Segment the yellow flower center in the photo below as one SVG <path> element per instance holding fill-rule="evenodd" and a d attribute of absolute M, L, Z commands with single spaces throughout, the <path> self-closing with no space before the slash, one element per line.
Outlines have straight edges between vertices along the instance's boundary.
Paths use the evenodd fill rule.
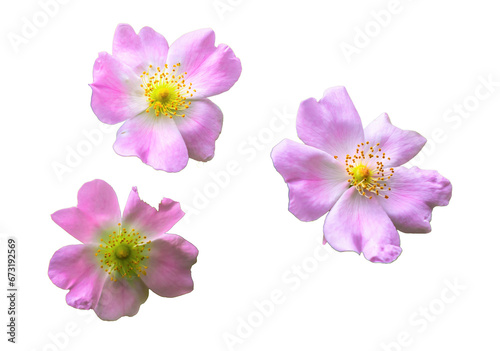
<path fill-rule="evenodd" d="M 118 222 L 118 230 L 114 230 L 110 235 L 103 234 L 103 237 L 100 239 L 101 243 L 95 254 L 100 261 L 100 268 L 105 270 L 112 281 L 116 281 L 120 277 L 129 279 L 136 276 L 145 275 L 148 267 L 144 265 L 144 261 L 150 258 L 145 254 L 151 250 L 149 245 L 152 241 L 146 241 L 147 237 L 141 234 L 133 228 L 130 232 Z"/>
<path fill-rule="evenodd" d="M 371 146 L 369 140 L 365 143 L 358 144 L 356 151 L 353 155 L 346 155 L 345 161 L 346 171 L 350 177 L 348 181 L 350 185 L 355 187 L 361 195 L 372 199 L 373 195 L 384 196 L 386 199 L 390 197 L 384 193 L 392 190 L 387 185 L 387 181 L 394 175 L 394 168 L 385 169 L 383 162 L 390 159 L 382 150 L 378 142 L 375 147 Z M 338 155 L 333 157 L 338 160 Z"/>
<path fill-rule="evenodd" d="M 371 172 L 369 168 L 365 165 L 361 164 L 356 165 L 352 170 L 352 176 L 357 183 L 366 182 L 370 182 Z"/>
<path fill-rule="evenodd" d="M 141 76 L 142 82 L 141 86 L 145 91 L 145 95 L 148 99 L 149 105 L 146 112 L 150 112 L 150 109 L 154 109 L 156 117 L 163 115 L 172 118 L 175 116 L 185 117 L 185 110 L 189 108 L 192 103 L 187 99 L 191 98 L 196 90 L 192 88 L 192 83 L 186 83 L 185 78 L 188 72 L 178 73 L 180 63 L 176 63 L 170 71 L 166 63 L 162 70 L 159 66 L 152 73 L 153 65 L 149 66 L 148 71 L 144 71 Z"/>

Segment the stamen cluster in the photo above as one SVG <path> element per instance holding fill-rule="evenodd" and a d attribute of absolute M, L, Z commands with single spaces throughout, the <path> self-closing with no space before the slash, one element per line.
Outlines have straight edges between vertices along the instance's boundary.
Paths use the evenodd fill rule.
<path fill-rule="evenodd" d="M 197 90 L 192 88 L 192 83 L 186 83 L 185 78 L 188 72 L 180 73 L 176 73 L 180 68 L 180 63 L 176 63 L 173 67 L 170 72 L 166 63 L 162 70 L 159 66 L 152 73 L 153 65 L 149 66 L 148 71 L 144 71 L 141 77 L 143 83 L 141 85 L 145 91 L 145 95 L 149 102 L 149 106 L 145 112 L 149 112 L 152 107 L 155 111 L 155 115 L 158 117 L 162 115 L 172 118 L 175 116 L 185 117 L 185 113 L 181 113 L 190 107 L 191 102 L 186 100 L 193 96 L 193 94 Z"/>
<path fill-rule="evenodd" d="M 112 281 L 117 281 L 117 277 L 127 278 L 140 277 L 141 274 L 145 275 L 148 268 L 143 261 L 150 258 L 146 254 L 152 249 L 148 246 L 152 241 L 146 241 L 147 237 L 132 228 L 130 232 L 118 222 L 118 230 L 114 231 L 105 238 L 100 239 L 101 243 L 95 255 L 100 261 L 100 268 L 105 270 Z"/>
<path fill-rule="evenodd" d="M 369 140 L 365 143 L 358 144 L 354 155 L 347 154 L 345 160 L 346 170 L 350 177 L 347 181 L 358 190 L 361 195 L 372 199 L 372 194 L 379 196 L 383 196 L 387 199 L 389 195 L 381 194 L 392 189 L 385 183 L 394 175 L 394 168 L 385 169 L 383 164 L 384 160 L 390 160 L 382 150 L 378 142 L 375 147 L 369 145 Z M 334 156 L 336 160 L 339 156 Z"/>

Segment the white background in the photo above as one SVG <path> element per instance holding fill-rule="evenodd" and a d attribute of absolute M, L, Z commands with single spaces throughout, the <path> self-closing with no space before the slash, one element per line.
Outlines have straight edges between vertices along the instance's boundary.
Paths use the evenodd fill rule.
<path fill-rule="evenodd" d="M 500 296 L 498 247 L 500 240 L 497 219 L 498 140 L 500 97 L 499 9 L 492 0 L 461 1 L 403 0 L 394 8 L 390 0 L 336 1 L 201 0 L 197 1 L 128 1 L 66 0 L 44 24 L 42 14 L 37 32 L 16 47 L 9 39 L 14 35 L 22 36 L 23 17 L 32 22 L 42 9 L 37 0 L 1 1 L 1 77 L 2 125 L 0 129 L 1 170 L 0 232 L 19 238 L 18 350 L 162 349 L 167 350 L 421 350 L 498 350 Z M 453 183 L 453 196 L 449 207 L 434 209 L 433 232 L 425 235 L 401 234 L 403 253 L 392 265 L 374 264 L 353 253 L 337 253 L 327 245 L 318 260 L 324 218 L 305 224 L 288 212 L 287 186 L 274 169 L 269 154 L 272 147 L 284 138 L 297 139 L 294 120 L 299 102 L 310 97 L 320 98 L 325 88 L 345 84 L 365 124 L 386 111 L 396 126 L 420 132 L 432 142 L 413 163 L 425 169 L 437 169 Z M 242 77 L 230 91 L 212 99 L 224 111 L 224 125 L 213 160 L 205 164 L 190 160 L 187 168 L 175 175 L 155 170 L 135 158 L 120 157 L 111 149 L 118 125 L 109 127 L 87 155 L 73 162 L 69 172 L 58 177 L 53 165 L 65 164 L 69 153 L 87 140 L 85 134 L 101 126 L 90 107 L 92 65 L 99 51 L 110 51 L 115 25 L 129 22 L 136 31 L 147 25 L 164 35 L 170 43 L 185 32 L 205 27 L 214 28 L 217 42 L 229 44 L 243 64 Z M 77 241 L 50 220 L 51 212 L 76 205 L 76 194 L 82 184 L 98 177 L 112 184 L 123 207 L 131 187 L 137 185 L 142 199 L 155 206 L 164 195 L 178 201 L 190 213 L 170 231 L 181 235 L 200 248 L 198 262 L 193 268 L 195 291 L 175 299 L 161 298 L 152 293 L 135 317 L 112 322 L 99 321 L 92 310 L 82 313 L 65 304 L 65 292 L 51 283 L 47 276 L 48 261 L 56 250 Z M 281 293 L 280 303 L 264 318 L 254 304 L 269 299 L 275 290 Z M 239 174 L 230 177 L 229 184 L 215 187 L 211 175 L 222 171 L 236 163 Z M 1 241 L 0 288 L 5 286 L 5 241 Z M 360 44 L 361 32 L 370 34 L 351 56 L 343 54 L 342 46 Z M 0 325 L 7 324 L 6 299 L 1 298 Z M 393 12 L 383 25 L 377 24 L 374 13 Z M 465 104 L 470 112 L 462 117 L 449 110 Z M 195 195 L 208 190 L 211 197 L 206 204 Z M 2 326 L 0 348 L 4 349 L 7 337 Z M 280 114 L 287 116 L 285 128 L 275 118 Z M 307 275 L 292 273 L 293 266 L 308 271 Z M 482 81 L 489 79 L 495 83 L 490 92 Z M 447 289 L 449 284 L 461 286 L 456 292 Z M 258 146 L 251 146 L 251 138 L 258 138 Z M 255 327 L 241 327 L 248 319 Z M 213 4 L 227 7 L 218 11 Z"/>

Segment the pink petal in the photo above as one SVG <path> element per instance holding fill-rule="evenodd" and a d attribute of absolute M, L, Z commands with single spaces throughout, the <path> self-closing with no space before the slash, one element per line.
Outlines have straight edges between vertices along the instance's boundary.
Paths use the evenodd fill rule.
<path fill-rule="evenodd" d="M 452 194 L 452 187 L 450 182 L 436 171 L 422 170 L 417 167 L 413 167 L 410 169 L 403 167 L 397 167 L 393 176 L 387 183 L 391 190 L 387 193 L 389 197 L 388 199 L 377 197 L 380 204 L 392 221 L 398 230 L 411 233 L 427 233 L 431 231 L 430 223 L 432 215 L 432 211 L 435 206 L 447 206 Z"/>
<path fill-rule="evenodd" d="M 167 61 L 169 68 L 180 62 L 180 72 L 187 72 L 186 81 L 193 84 L 193 88 L 197 90 L 194 94 L 193 98 L 203 98 L 221 93 L 230 89 L 238 79 L 241 73 L 241 65 L 240 61 L 229 47 L 223 43 L 215 48 L 215 33 L 210 29 L 201 29 L 183 35 L 174 42 L 170 49 Z"/>
<path fill-rule="evenodd" d="M 173 119 L 164 116 L 156 117 L 153 112 L 145 112 L 140 115 L 125 122 L 120 128 L 117 133 L 117 138 L 114 144 L 114 149 L 117 154 L 124 156 L 138 156 L 145 163 L 158 170 L 163 170 L 169 172 L 177 172 L 186 167 L 189 158 L 186 145 Z"/>
<path fill-rule="evenodd" d="M 375 198 L 369 199 L 360 195 L 354 187 L 346 191 L 327 216 L 324 227 L 324 231 L 325 237 L 329 244 L 337 251 L 354 251 L 359 254 L 362 252 L 367 259 L 373 262 L 379 262 L 388 263 L 394 261 L 401 253 L 399 234 L 389 218 Z"/>
<path fill-rule="evenodd" d="M 193 281 L 191 275 L 191 266 L 196 263 L 198 252 L 197 248 L 189 242 L 177 235 L 170 234 L 160 237 L 151 243 L 151 250 L 149 257 L 148 267 L 146 276 L 141 276 L 141 278 L 150 289 L 157 294 L 164 297 L 176 297 L 193 291 Z"/>
<path fill-rule="evenodd" d="M 345 155 L 350 154 L 355 150 L 357 144 L 364 141 L 364 135 L 361 120 L 345 88 L 343 87 L 334 87 L 325 91 L 323 98 L 317 101 L 313 98 L 303 101 L 299 107 L 297 119 L 297 130 L 299 138 L 306 144 L 322 150 L 345 161 Z"/>
<path fill-rule="evenodd" d="M 316 220 L 330 210 L 343 193 L 349 186 L 347 173 L 344 166 L 334 159 L 331 155 L 310 146 L 300 144 L 296 142 L 285 139 L 274 148 L 271 154 L 274 164 L 277 170 L 283 177 L 289 188 L 289 209 L 299 220 L 306 221 Z"/>
<path fill-rule="evenodd" d="M 190 158 L 200 161 L 208 161 L 213 158 L 215 149 L 215 142 L 219 136 L 222 128 L 223 115 L 220 109 L 208 99 L 193 101 L 191 107 L 183 111 L 187 115 L 183 118 L 173 118 L 182 136 L 187 147 Z"/>
<path fill-rule="evenodd" d="M 166 62 L 168 53 L 168 43 L 164 37 L 149 27 L 143 27 L 138 35 L 129 24 L 120 24 L 116 29 L 113 41 L 113 55 L 116 59 L 132 68 L 135 73 L 139 75 L 151 65 L 155 69 L 158 67 L 163 68 Z"/>
<path fill-rule="evenodd" d="M 414 157 L 422 148 L 426 144 L 426 139 L 418 133 L 413 131 L 403 130 L 393 126 L 387 114 L 385 112 L 368 125 L 365 129 L 365 138 L 373 145 L 380 143 L 379 147 L 391 160 L 384 161 L 384 167 L 395 167 L 404 164 Z"/>
<path fill-rule="evenodd" d="M 118 61 L 110 55 L 106 53 L 100 53 L 94 64 L 93 73 L 93 83 L 90 85 L 92 89 L 91 107 L 100 121 L 109 124 L 115 124 L 133 117 L 137 115 L 148 107 L 148 102 L 144 95 L 144 89 L 140 86 L 142 83 L 141 79 L 128 67 Z"/>
<path fill-rule="evenodd" d="M 116 282 L 106 278 L 100 298 L 97 305 L 94 309 L 98 317 L 103 320 L 112 321 L 116 320 L 124 316 L 134 316 L 139 311 L 140 305 L 144 303 L 147 299 L 149 294 L 149 290 L 140 278 L 133 278 L 129 280 L 125 279 L 118 279 Z"/>
<path fill-rule="evenodd" d="M 132 228 L 144 233 L 147 237 L 148 240 L 153 240 L 160 235 L 164 234 L 174 226 L 184 215 L 179 203 L 164 197 L 159 205 L 159 210 L 157 210 L 140 199 L 138 193 L 137 188 L 133 187 L 126 204 L 123 215 L 123 221 L 126 227 L 132 229 Z"/>
<path fill-rule="evenodd" d="M 84 243 L 96 241 L 103 229 L 115 225 L 120 222 L 121 215 L 117 197 L 112 187 L 106 182 L 99 179 L 86 183 L 81 187 L 78 193 L 78 203 L 76 207 L 60 210 L 52 214 L 52 220 L 62 228 L 77 239 Z"/>
<path fill-rule="evenodd" d="M 102 269 L 98 266 L 94 255 L 98 247 L 86 245 L 71 245 L 59 249 L 53 256 L 50 262 L 48 273 L 49 277 L 54 284 L 60 288 L 70 290 L 66 297 L 67 303 L 71 306 L 80 309 L 91 309 L 95 308 L 99 299 L 106 275 Z"/>

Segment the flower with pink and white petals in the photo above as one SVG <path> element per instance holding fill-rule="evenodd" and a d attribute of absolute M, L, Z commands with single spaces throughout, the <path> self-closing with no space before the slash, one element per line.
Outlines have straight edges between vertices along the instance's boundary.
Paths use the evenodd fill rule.
<path fill-rule="evenodd" d="M 297 133 L 304 144 L 285 139 L 273 149 L 271 156 L 276 169 L 283 177 L 289 188 L 289 211 L 302 221 L 313 221 L 328 213 L 324 226 L 324 238 L 335 250 L 362 253 L 369 261 L 388 263 L 394 261 L 401 253 L 400 241 L 398 230 L 407 233 L 427 233 L 431 231 L 430 223 L 432 211 L 435 206 L 446 206 L 451 198 L 452 186 L 448 180 L 435 171 L 422 170 L 417 167 L 408 168 L 401 166 L 414 157 L 426 143 L 426 139 L 416 132 L 403 130 L 392 125 L 388 115 L 384 113 L 363 129 L 361 120 L 345 88 L 335 87 L 327 90 L 320 101 L 311 98 L 302 102 L 299 108 L 297 119 Z"/>
<path fill-rule="evenodd" d="M 156 169 L 175 173 L 186 167 L 189 158 L 205 162 L 214 158 L 215 143 L 221 131 L 223 118 L 221 110 L 207 98 L 227 91 L 235 84 L 241 73 L 241 62 L 226 44 L 215 45 L 215 35 L 212 29 L 203 29 L 185 34 L 169 45 L 164 37 L 149 27 L 144 27 L 137 35 L 130 25 L 122 24 L 116 28 L 113 42 L 112 55 L 102 51 L 94 63 L 91 107 L 100 121 L 109 124 L 125 122 L 118 131 L 114 149 L 121 156 L 137 156 L 145 163 Z"/>
<path fill-rule="evenodd" d="M 99 318 L 106 320 L 116 320 L 123 316 L 133 316 L 138 312 L 140 305 L 146 301 L 150 290 L 163 297 L 176 297 L 190 292 L 194 289 L 191 274 L 191 266 L 196 263 L 198 252 L 196 247 L 178 235 L 166 234 L 184 215 L 178 203 L 164 197 L 157 210 L 141 200 L 135 187 L 131 191 L 123 213 L 121 214 L 116 194 L 110 185 L 101 180 L 94 180 L 83 185 L 78 192 L 78 206 L 57 211 L 52 216 L 53 221 L 82 243 L 63 247 L 54 254 L 49 265 L 48 275 L 54 284 L 60 288 L 69 290 L 66 296 L 66 301 L 70 306 L 80 309 L 93 309 Z"/>

